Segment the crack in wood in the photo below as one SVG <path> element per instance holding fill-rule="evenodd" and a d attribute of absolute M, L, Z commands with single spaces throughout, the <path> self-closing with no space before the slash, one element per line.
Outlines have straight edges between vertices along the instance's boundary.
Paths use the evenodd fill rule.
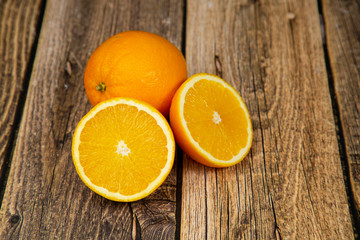
<path fill-rule="evenodd" d="M 177 145 L 176 154 L 176 160 L 177 172 L 176 177 L 177 175 L 176 190 L 176 201 L 175 220 L 175 239 L 180 239 L 181 229 L 181 216 L 182 207 L 181 209 L 182 201 L 182 181 L 183 173 L 182 175 L 183 167 L 183 163 L 184 155 L 180 147 L 178 146 Z"/>
<path fill-rule="evenodd" d="M 330 94 L 333 113 L 335 125 L 336 134 L 338 142 L 338 146 L 344 180 L 345 188 L 347 196 L 348 202 L 352 225 L 354 230 L 354 235 L 358 237 L 360 236 L 360 216 L 359 209 L 356 208 L 356 202 L 354 198 L 353 191 L 350 180 L 350 176 L 349 161 L 348 156 L 343 128 L 343 124 L 341 120 L 339 104 L 337 94 L 335 90 L 334 74 L 331 65 L 331 60 L 329 54 L 327 35 L 327 31 L 324 31 L 323 49 L 326 68 L 326 74 L 327 74 L 329 90 Z M 326 19 L 324 19 L 323 4 L 325 4 L 321 0 L 317 0 L 318 11 L 319 13 L 320 23 L 323 23 L 323 28 L 326 29 Z"/>
<path fill-rule="evenodd" d="M 138 219 L 136 214 L 134 212 L 132 208 L 132 204 L 130 202 L 129 204 L 129 208 L 133 219 L 132 224 L 132 239 L 134 240 L 138 240 L 142 239 L 141 236 L 141 226 Z"/>
<path fill-rule="evenodd" d="M 222 64 L 220 60 L 219 56 L 215 55 L 214 57 L 214 61 L 216 74 L 218 76 L 221 78 L 223 78 Z"/>
<path fill-rule="evenodd" d="M 250 228 L 250 236 L 252 237 L 253 235 L 258 236 L 257 231 L 257 221 L 256 217 L 255 212 L 253 214 L 253 204 L 254 198 L 253 181 L 252 171 L 253 171 L 252 165 L 253 157 L 252 150 L 250 151 L 251 157 L 249 166 L 250 170 L 250 183 L 251 195 L 251 199 L 249 200 L 250 218 L 250 223 L 252 223 L 252 217 L 254 217 L 254 223 L 255 221 L 254 228 L 255 234 L 252 234 L 252 228 Z"/>
<path fill-rule="evenodd" d="M 206 167 L 202 167 L 204 172 L 204 178 L 205 192 L 204 197 L 205 197 L 204 201 L 205 199 L 205 239 L 208 239 L 208 212 L 207 214 L 208 209 L 207 202 L 208 202 L 207 191 L 207 182 Z M 216 182 L 216 189 L 217 187 L 217 180 Z"/>
<path fill-rule="evenodd" d="M 270 193 L 269 198 L 270 196 L 271 207 L 273 214 L 275 226 L 274 224 L 274 234 L 276 239 L 280 239 L 281 240 L 281 231 L 279 227 L 278 226 L 276 218 L 275 207 L 274 207 L 272 195 Z"/>

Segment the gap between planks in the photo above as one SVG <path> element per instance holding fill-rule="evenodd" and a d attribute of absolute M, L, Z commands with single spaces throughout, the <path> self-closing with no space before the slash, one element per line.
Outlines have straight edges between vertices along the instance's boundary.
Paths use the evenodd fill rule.
<path fill-rule="evenodd" d="M 181 206 L 182 202 L 182 189 L 183 167 L 183 162 L 184 154 L 185 154 L 179 146 L 177 146 L 177 152 L 176 156 L 177 160 L 177 172 L 176 193 L 176 202 L 175 223 L 175 240 L 180 239 L 181 233 L 181 214 L 182 210 Z M 187 0 L 183 0 L 183 12 L 182 35 L 181 50 L 185 59 L 186 59 L 186 35 L 187 13 Z"/>
<path fill-rule="evenodd" d="M 336 133 L 339 151 L 343 174 L 344 181 L 347 197 L 351 220 L 354 232 L 354 236 L 359 236 L 360 230 L 360 219 L 355 207 L 355 203 L 351 186 L 350 181 L 350 172 L 348 164 L 349 160 L 347 157 L 344 135 L 340 116 L 338 99 L 336 94 L 334 81 L 332 69 L 330 64 L 330 60 L 327 43 L 327 37 L 325 28 L 326 22 L 323 16 L 323 11 L 322 4 L 321 0 L 317 0 L 321 27 L 322 31 L 324 58 L 325 62 L 328 81 L 329 90 L 330 94 L 333 113 Z"/>
<path fill-rule="evenodd" d="M 40 6 L 40 10 L 35 29 L 34 33 L 35 33 L 34 41 L 31 48 L 27 65 L 25 69 L 24 79 L 23 84 L 21 87 L 20 95 L 18 103 L 16 107 L 14 120 L 13 124 L 13 128 L 9 137 L 8 145 L 6 150 L 5 157 L 3 165 L 2 172 L 0 172 L 0 210 L 1 208 L 3 199 L 6 187 L 14 151 L 19 128 L 22 117 L 25 104 L 26 100 L 33 67 L 40 34 L 46 5 L 46 0 L 42 0 Z"/>

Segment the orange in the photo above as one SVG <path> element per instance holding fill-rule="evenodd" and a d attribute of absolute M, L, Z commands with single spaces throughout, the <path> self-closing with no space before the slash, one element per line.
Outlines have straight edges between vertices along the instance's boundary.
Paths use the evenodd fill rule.
<path fill-rule="evenodd" d="M 89 60 L 85 71 L 84 80 L 85 89 L 89 100 L 93 106 L 104 100 L 116 97 L 129 97 L 145 101 L 153 106 L 167 117 L 170 107 L 172 98 L 177 89 L 187 78 L 187 71 L 185 59 L 182 54 L 174 45 L 164 38 L 152 33 L 140 31 L 127 31 L 118 34 L 110 38 L 103 43 L 94 51 Z"/>
<path fill-rule="evenodd" d="M 195 160 L 205 165 L 213 167 L 226 167 L 234 165 L 242 160 L 248 153 L 252 144 L 253 131 L 249 113 L 243 101 L 235 89 L 219 77 L 210 74 L 200 73 L 192 76 L 178 89 L 172 101 L 170 112 L 170 122 L 177 142 L 184 151 Z"/>
<path fill-rule="evenodd" d="M 163 115 L 150 105 L 138 100 L 127 98 L 114 98 L 100 103 L 90 110 L 81 120 L 76 128 L 73 138 L 72 147 L 73 161 L 79 176 L 88 187 L 100 195 L 111 200 L 128 202 L 137 200 L 146 197 L 162 184 L 168 175 L 173 165 L 175 152 L 175 141 L 169 125 Z"/>

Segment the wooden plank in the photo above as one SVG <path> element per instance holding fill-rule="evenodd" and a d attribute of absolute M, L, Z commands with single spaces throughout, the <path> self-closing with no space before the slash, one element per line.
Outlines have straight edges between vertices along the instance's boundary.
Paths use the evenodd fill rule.
<path fill-rule="evenodd" d="M 183 168 L 181 236 L 185 239 L 311 239 L 354 239 L 342 172 L 335 129 L 320 30 L 319 17 L 316 1 L 272 1 L 268 0 L 250 1 L 200 1 L 190 0 L 187 5 L 186 56 L 190 75 L 199 72 L 216 73 L 237 88 L 247 105 L 252 117 L 254 132 L 253 146 L 249 154 L 242 163 L 230 168 L 218 169 L 204 167 L 185 156 Z"/>
<path fill-rule="evenodd" d="M 10 161 L 9 156 L 10 156 L 16 129 L 21 116 L 21 108 L 24 101 L 20 96 L 26 93 L 27 83 L 29 79 L 28 75 L 31 69 L 33 59 L 34 49 L 36 43 L 37 27 L 41 19 L 39 17 L 42 10 L 42 0 L 33 0 L 27 1 L 15 0 L 6 0 L 0 2 L 0 201 L 1 201 L 3 190 L 2 188 L 6 180 L 6 169 Z"/>
<path fill-rule="evenodd" d="M 328 1 L 324 0 L 322 2 L 329 58 L 331 66 L 331 70 L 334 81 L 334 85 L 340 116 L 345 143 L 346 154 L 349 168 L 351 188 L 354 199 L 356 211 L 360 214 L 360 42 L 359 38 L 360 28 L 360 7 L 358 1 Z"/>
<path fill-rule="evenodd" d="M 179 47 L 181 43 L 183 8 L 182 2 L 178 1 L 139 0 L 135 1 L 78 1 L 66 0 L 62 1 L 50 0 L 47 3 L 27 99 L 10 171 L 2 208 L 0 214 L 0 239 L 101 239 L 105 238 L 118 239 L 155 239 L 173 239 L 175 230 L 176 188 L 176 171 L 174 170 L 160 188 L 144 200 L 131 203 L 118 203 L 107 200 L 94 193 L 82 183 L 73 166 L 71 154 L 71 144 L 73 132 L 80 119 L 91 107 L 84 92 L 83 81 L 83 72 L 90 55 L 100 43 L 117 32 L 130 29 L 137 29 L 155 32 L 165 37 Z"/>

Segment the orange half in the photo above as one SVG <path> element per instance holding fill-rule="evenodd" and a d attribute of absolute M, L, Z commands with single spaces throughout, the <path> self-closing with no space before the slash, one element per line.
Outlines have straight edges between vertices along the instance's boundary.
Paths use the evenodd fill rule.
<path fill-rule="evenodd" d="M 74 133 L 72 147 L 73 162 L 82 181 L 92 190 L 102 196 L 111 200 L 128 202 L 138 200 L 147 196 L 163 183 L 173 166 L 175 151 L 175 141 L 169 125 L 165 118 L 155 108 L 148 104 L 138 100 L 127 98 L 116 98 L 104 101 L 97 105 L 86 114 L 79 123 Z"/>
<path fill-rule="evenodd" d="M 253 131 L 250 116 L 245 104 L 236 90 L 222 79 L 214 75 L 202 73 L 193 75 L 178 89 L 172 101 L 170 112 L 170 122 L 177 142 L 186 153 L 195 160 L 205 165 L 213 167 L 226 167 L 234 165 L 239 162 L 246 156 L 250 149 L 252 144 Z"/>

